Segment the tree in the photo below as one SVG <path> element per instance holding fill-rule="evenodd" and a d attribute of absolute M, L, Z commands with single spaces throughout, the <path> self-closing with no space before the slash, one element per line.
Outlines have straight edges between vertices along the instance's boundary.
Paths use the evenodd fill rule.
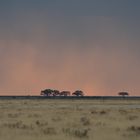
<path fill-rule="evenodd" d="M 60 96 L 70 96 L 70 91 L 62 91 L 61 93 L 60 91 Z"/>
<path fill-rule="evenodd" d="M 129 95 L 129 93 L 127 92 L 120 92 L 117 94 L 124 97 Z"/>
<path fill-rule="evenodd" d="M 53 94 L 53 90 L 51 89 L 44 89 L 46 90 L 42 90 L 40 94 L 44 96 L 51 96 Z"/>
<path fill-rule="evenodd" d="M 57 96 L 60 95 L 60 94 L 59 90 L 53 90 L 53 96 Z"/>
<path fill-rule="evenodd" d="M 84 95 L 83 91 L 79 90 L 76 90 L 76 91 L 72 93 L 72 95 L 77 96 L 84 96 Z"/>

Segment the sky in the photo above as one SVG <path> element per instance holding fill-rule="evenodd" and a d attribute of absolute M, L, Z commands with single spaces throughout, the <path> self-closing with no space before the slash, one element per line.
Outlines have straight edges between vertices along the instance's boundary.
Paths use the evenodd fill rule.
<path fill-rule="evenodd" d="M 86 95 L 117 95 L 118 92 L 122 91 L 126 91 L 130 93 L 130 95 L 140 95 L 140 73 L 140 1 L 138 0 L 0 0 L 0 95 L 39 95 L 41 90 L 48 88 L 57 89 L 61 91 L 64 90 L 68 90 L 72 92 L 76 90 L 83 90 Z"/>

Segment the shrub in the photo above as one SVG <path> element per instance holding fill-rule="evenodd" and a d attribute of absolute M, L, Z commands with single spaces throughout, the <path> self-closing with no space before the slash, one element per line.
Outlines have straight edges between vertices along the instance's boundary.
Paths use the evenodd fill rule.
<path fill-rule="evenodd" d="M 130 128 L 129 126 L 127 130 L 130 131 L 135 132 L 135 133 L 140 135 L 140 126 L 131 126 Z"/>
<path fill-rule="evenodd" d="M 81 129 L 83 128 L 79 129 L 65 128 L 62 129 L 63 133 L 73 136 L 81 138 L 89 137 L 88 136 L 89 129 Z"/>
<path fill-rule="evenodd" d="M 83 123 L 82 124 L 86 126 L 86 125 L 90 125 L 90 120 L 88 118 L 84 117 L 83 117 L 79 120 Z"/>
<path fill-rule="evenodd" d="M 54 135 L 58 133 L 56 132 L 55 128 L 51 127 L 50 127 L 40 130 L 44 133 L 42 134 L 49 135 Z"/>

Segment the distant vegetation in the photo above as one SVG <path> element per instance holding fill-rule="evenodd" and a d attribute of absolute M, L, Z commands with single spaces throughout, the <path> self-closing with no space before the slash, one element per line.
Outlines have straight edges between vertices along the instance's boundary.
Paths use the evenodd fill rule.
<path fill-rule="evenodd" d="M 127 92 L 120 92 L 117 94 L 124 97 L 129 95 L 129 93 Z"/>
<path fill-rule="evenodd" d="M 40 94 L 40 95 L 45 96 L 84 96 L 84 92 L 80 90 L 77 90 L 72 93 L 69 91 L 62 91 L 51 89 L 44 89 L 46 90 L 42 90 Z M 124 92 L 119 92 L 118 95 L 124 97 L 129 96 L 129 94 L 130 93 L 126 92 L 122 91 Z"/>
<path fill-rule="evenodd" d="M 40 95 L 47 96 L 71 96 L 69 95 L 76 96 L 84 96 L 84 95 L 83 91 L 79 90 L 77 90 L 71 94 L 71 92 L 69 91 L 62 91 L 50 89 L 44 89 L 46 90 L 42 90 L 40 94 Z"/>

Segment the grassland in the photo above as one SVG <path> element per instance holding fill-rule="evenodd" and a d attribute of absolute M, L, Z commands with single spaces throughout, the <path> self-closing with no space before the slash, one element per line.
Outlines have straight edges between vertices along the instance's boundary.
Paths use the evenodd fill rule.
<path fill-rule="evenodd" d="M 0 140 L 81 140 L 79 139 L 88 140 L 140 140 L 140 100 L 0 100 Z"/>

